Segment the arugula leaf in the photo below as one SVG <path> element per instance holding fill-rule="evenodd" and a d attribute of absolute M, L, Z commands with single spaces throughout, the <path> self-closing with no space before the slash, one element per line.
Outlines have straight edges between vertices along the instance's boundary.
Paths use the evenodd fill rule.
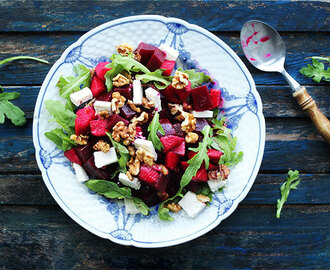
<path fill-rule="evenodd" d="M 60 97 L 67 98 L 74 92 L 78 91 L 83 88 L 85 87 L 89 87 L 90 85 L 91 74 L 91 70 L 89 69 L 85 66 L 81 64 L 78 64 L 73 68 L 77 75 L 76 77 L 69 76 L 65 78 L 62 76 L 60 77 L 58 82 L 56 86 L 59 88 Z"/>
<path fill-rule="evenodd" d="M 202 84 L 203 83 L 211 82 L 213 81 L 210 76 L 207 75 L 202 72 L 198 72 L 193 69 L 189 69 L 191 70 L 186 70 L 182 72 L 189 74 L 189 80 L 191 83 L 191 88 L 194 88 Z M 182 71 L 182 68 L 179 68 L 178 71 Z"/>
<path fill-rule="evenodd" d="M 150 81 L 153 81 L 155 86 L 159 89 L 164 89 L 171 84 L 171 81 L 169 77 L 165 76 L 162 75 L 163 69 L 157 69 L 156 71 L 147 73 L 142 75 L 139 75 L 141 74 L 136 75 L 136 79 L 138 79 L 142 81 L 144 83 L 146 83 Z M 160 83 L 162 84 L 159 84 Z"/>
<path fill-rule="evenodd" d="M 197 171 L 201 166 L 204 160 L 206 169 L 208 169 L 209 163 L 209 158 L 207 154 L 207 149 L 213 142 L 211 138 L 213 132 L 212 128 L 208 125 L 207 125 L 203 128 L 202 132 L 204 136 L 203 141 L 198 144 L 200 145 L 196 148 L 190 148 L 188 149 L 198 153 L 193 158 L 189 160 L 188 161 L 189 165 L 185 171 L 185 172 L 182 177 L 180 182 L 180 186 L 183 187 L 187 185 L 191 181 L 192 177 L 196 175 Z"/>
<path fill-rule="evenodd" d="M 207 183 L 201 183 L 198 188 L 196 192 L 197 195 L 201 194 L 202 195 L 206 196 L 210 198 L 210 202 L 212 201 L 213 197 L 213 193 Z"/>
<path fill-rule="evenodd" d="M 60 124 L 63 128 L 68 134 L 69 136 L 73 134 L 75 134 L 75 120 L 77 116 L 76 114 L 69 110 L 65 108 L 65 107 L 61 102 L 52 100 L 46 100 L 45 103 L 45 107 L 54 118 L 55 121 Z"/>
<path fill-rule="evenodd" d="M 129 152 L 127 148 L 118 142 L 114 141 L 110 133 L 108 132 L 106 132 L 112 143 L 112 144 L 115 148 L 119 157 L 118 159 L 118 163 L 120 168 L 117 171 L 116 169 L 116 173 L 123 172 L 121 173 L 126 173 L 127 169 L 126 165 L 130 158 Z"/>
<path fill-rule="evenodd" d="M 299 180 L 299 172 L 298 170 L 292 171 L 291 169 L 288 173 L 288 177 L 286 178 L 286 182 L 283 183 L 281 187 L 281 199 L 278 199 L 277 202 L 277 210 L 276 217 L 279 218 L 280 218 L 280 214 L 283 206 L 289 195 L 290 190 L 293 189 L 297 189 L 297 187 L 299 184 L 301 180 L 300 178 Z"/>
<path fill-rule="evenodd" d="M 9 62 L 17 60 L 32 60 L 46 64 L 51 64 L 48 61 L 34 57 L 28 56 L 15 56 L 13 57 L 7 58 L 1 61 L 0 62 L 0 66 Z"/>
<path fill-rule="evenodd" d="M 1 91 L 0 92 L 0 124 L 3 124 L 5 120 L 5 116 L 9 119 L 10 119 L 12 123 L 16 126 L 22 126 L 26 123 L 25 114 L 20 108 L 12 104 L 9 100 L 13 100 L 18 98 L 21 94 L 17 92 L 2 92 L 4 91 L 2 87 L 0 86 Z"/>
<path fill-rule="evenodd" d="M 134 197 L 132 195 L 131 189 L 128 187 L 119 187 L 116 183 L 106 180 L 88 180 L 85 184 L 86 186 L 95 192 L 108 198 L 113 199 L 122 199 L 127 198 L 132 200 L 143 215 L 148 215 L 150 210 L 150 209 L 140 198 Z"/>
<path fill-rule="evenodd" d="M 57 128 L 45 133 L 45 137 L 54 142 L 58 148 L 63 150 L 64 152 L 68 150 L 77 145 L 77 144 L 73 142 L 67 134 L 65 134 L 64 130 L 59 128 Z"/>
<path fill-rule="evenodd" d="M 182 187 L 180 187 L 176 194 L 172 197 L 171 197 L 164 201 L 159 205 L 158 211 L 158 215 L 161 220 L 171 221 L 175 219 L 169 214 L 169 209 L 164 206 L 169 202 L 172 201 L 178 197 L 183 197 L 182 191 Z"/>
<path fill-rule="evenodd" d="M 325 81 L 330 81 L 330 68 L 325 69 L 324 64 L 318 61 L 319 60 L 323 60 L 329 62 L 330 62 L 330 58 L 320 57 L 312 57 L 312 61 L 313 65 L 308 64 L 307 67 L 305 67 L 301 68 L 299 72 L 305 76 L 308 77 L 312 78 L 313 80 L 314 81 L 319 83 L 322 79 Z"/>
<path fill-rule="evenodd" d="M 165 133 L 160 123 L 159 122 L 159 114 L 157 111 L 154 116 L 152 121 L 148 127 L 148 131 L 150 132 L 148 136 L 148 140 L 152 141 L 154 147 L 159 151 L 163 148 L 163 146 L 158 136 L 157 135 L 157 131 L 158 131 L 163 135 L 165 135 Z"/>

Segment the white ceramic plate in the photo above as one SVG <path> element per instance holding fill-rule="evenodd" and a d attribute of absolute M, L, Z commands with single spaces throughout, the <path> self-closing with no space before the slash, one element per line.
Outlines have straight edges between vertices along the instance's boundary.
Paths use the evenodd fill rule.
<path fill-rule="evenodd" d="M 265 124 L 262 112 L 262 104 L 251 75 L 239 57 L 221 40 L 209 32 L 202 28 L 179 19 L 156 16 L 142 15 L 115 20 L 99 26 L 85 34 L 67 49 L 53 66 L 46 77 L 41 88 L 35 107 L 33 127 L 33 139 L 36 152 L 36 158 L 45 183 L 53 197 L 65 212 L 80 225 L 91 232 L 101 237 L 123 245 L 133 245 L 139 247 L 162 247 L 174 245 L 194 239 L 206 233 L 215 227 L 232 213 L 247 194 L 256 178 L 262 159 L 265 140 Z M 166 43 L 180 51 L 180 64 L 184 69 L 195 68 L 210 74 L 218 83 L 222 91 L 224 102 L 223 112 L 229 118 L 229 125 L 234 131 L 234 135 L 238 137 L 237 151 L 244 151 L 244 160 L 231 171 L 228 187 L 221 193 L 217 193 L 210 206 L 205 208 L 198 217 L 191 219 L 182 211 L 175 215 L 175 221 L 169 222 L 159 220 L 155 210 L 147 217 L 140 215 L 125 215 L 124 207 L 121 202 L 109 201 L 89 191 L 84 184 L 78 182 L 69 162 L 64 156 L 62 151 L 58 150 L 52 142 L 45 138 L 44 133 L 55 127 L 55 123 L 49 122 L 50 116 L 45 108 L 44 102 L 48 99 L 65 101 L 59 96 L 56 84 L 61 75 L 74 75 L 72 69 L 75 64 L 81 63 L 91 67 L 109 58 L 115 51 L 115 46 L 126 42 L 136 47 L 141 41 L 156 45 Z"/>

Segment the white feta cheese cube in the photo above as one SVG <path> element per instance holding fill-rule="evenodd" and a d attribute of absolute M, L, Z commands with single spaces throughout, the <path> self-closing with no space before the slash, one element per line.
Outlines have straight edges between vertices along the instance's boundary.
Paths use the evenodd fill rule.
<path fill-rule="evenodd" d="M 134 144 L 137 149 L 141 148 L 146 151 L 148 152 L 154 156 L 154 160 L 156 161 L 158 156 L 153 145 L 151 141 L 143 139 L 136 139 L 134 142 Z"/>
<path fill-rule="evenodd" d="M 142 87 L 141 82 L 140 80 L 134 80 L 133 83 L 133 103 L 138 105 L 142 104 L 143 91 Z"/>
<path fill-rule="evenodd" d="M 97 168 L 101 168 L 102 167 L 113 163 L 118 162 L 115 148 L 113 147 L 111 147 L 109 151 L 110 152 L 105 153 L 101 151 L 98 151 L 94 152 L 94 159 L 95 165 Z"/>
<path fill-rule="evenodd" d="M 159 49 L 163 51 L 166 55 L 165 60 L 174 61 L 176 61 L 179 55 L 179 51 L 178 51 L 166 44 L 161 44 L 159 47 Z"/>
<path fill-rule="evenodd" d="M 140 189 L 141 185 L 140 180 L 139 182 L 138 178 L 134 177 L 133 180 L 130 180 L 126 174 L 122 173 L 120 173 L 118 177 L 119 177 L 119 181 L 124 185 L 135 189 L 138 190 Z"/>
<path fill-rule="evenodd" d="M 87 101 L 93 98 L 93 95 L 91 90 L 87 87 L 86 87 L 81 90 L 78 91 L 71 94 L 70 95 L 70 99 L 75 106 L 78 106 Z"/>
<path fill-rule="evenodd" d="M 111 102 L 103 101 L 96 100 L 94 103 L 94 107 L 96 114 L 96 115 L 103 111 L 108 111 L 111 116 L 112 111 L 111 113 Z"/>
<path fill-rule="evenodd" d="M 140 213 L 139 209 L 136 206 L 132 199 L 126 198 L 124 198 L 125 208 L 126 215 L 127 214 L 136 214 Z"/>
<path fill-rule="evenodd" d="M 210 179 L 212 180 L 208 180 L 207 182 L 209 186 L 211 191 L 214 192 L 225 186 L 227 184 L 227 180 L 226 180 Z"/>
<path fill-rule="evenodd" d="M 201 111 L 194 111 L 193 109 L 192 113 L 195 118 L 212 118 L 213 114 L 213 111 L 209 110 Z"/>
<path fill-rule="evenodd" d="M 203 210 L 206 205 L 206 204 L 199 201 L 198 200 L 196 194 L 190 191 L 188 191 L 185 195 L 179 202 L 179 204 L 186 213 L 191 217 L 195 217 Z"/>
<path fill-rule="evenodd" d="M 72 165 L 75 171 L 77 179 L 80 182 L 84 182 L 88 180 L 89 180 L 89 178 L 87 174 L 84 170 L 79 164 L 73 163 Z"/>
<path fill-rule="evenodd" d="M 145 90 L 146 98 L 150 101 L 151 101 L 155 104 L 155 108 L 158 112 L 162 110 L 161 103 L 160 93 L 156 90 L 150 87 Z"/>

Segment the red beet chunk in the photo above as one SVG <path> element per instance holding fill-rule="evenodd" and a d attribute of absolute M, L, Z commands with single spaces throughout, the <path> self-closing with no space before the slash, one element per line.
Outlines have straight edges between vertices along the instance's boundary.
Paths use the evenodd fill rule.
<path fill-rule="evenodd" d="M 153 206 L 157 204 L 161 201 L 158 195 L 157 196 L 157 191 L 152 187 L 142 182 L 141 184 L 141 188 L 138 190 L 132 189 L 132 194 L 134 197 L 138 197 L 142 199 L 149 207 Z"/>
<path fill-rule="evenodd" d="M 96 100 L 103 101 L 105 101 L 110 102 L 112 98 L 112 91 L 108 92 L 104 91 L 106 92 L 103 92 L 97 96 L 96 95 Z"/>
<path fill-rule="evenodd" d="M 180 159 L 180 156 L 177 154 L 170 151 L 166 153 L 165 158 L 165 163 L 166 167 L 172 170 L 176 170 L 177 168 L 178 163 Z"/>
<path fill-rule="evenodd" d="M 142 165 L 140 168 L 140 171 L 138 175 L 138 178 L 142 181 L 155 188 L 157 191 L 161 192 L 165 192 L 167 187 L 168 179 L 166 176 L 160 173 L 159 173 L 150 167 L 146 165 Z"/>
<path fill-rule="evenodd" d="M 184 156 L 185 154 L 185 141 L 183 140 L 179 145 L 171 149 L 170 151 L 177 154 L 181 156 Z"/>
<path fill-rule="evenodd" d="M 94 75 L 92 79 L 90 88 L 92 92 L 93 96 L 93 97 L 98 96 L 98 95 L 106 90 L 106 87 L 104 81 L 103 81 L 98 77 Z"/>
<path fill-rule="evenodd" d="M 197 152 L 191 151 L 189 151 L 187 156 L 189 161 L 191 159 L 196 155 L 197 155 Z"/>
<path fill-rule="evenodd" d="M 189 165 L 190 164 L 186 161 L 180 161 L 180 167 L 181 167 L 183 171 L 185 171 Z"/>
<path fill-rule="evenodd" d="M 208 90 L 206 85 L 202 85 L 204 86 L 197 87 L 190 90 L 193 99 L 194 105 L 195 110 L 198 111 L 210 110 L 213 106 L 212 102 L 211 97 Z"/>
<path fill-rule="evenodd" d="M 173 128 L 174 128 L 176 132 L 176 136 L 183 137 L 185 137 L 185 133 L 183 132 L 181 128 L 181 124 L 179 123 L 175 123 L 174 125 L 173 123 Z"/>
<path fill-rule="evenodd" d="M 97 138 L 95 138 L 93 139 L 87 143 L 87 145 L 78 146 L 75 148 L 78 155 L 82 161 L 83 163 L 87 162 L 87 161 L 92 155 L 94 151 L 93 147 L 96 143 L 97 142 Z"/>
<path fill-rule="evenodd" d="M 103 81 L 105 81 L 104 75 L 105 77 L 105 75 L 111 68 L 104 67 L 110 62 L 100 62 L 100 64 L 99 62 L 95 68 L 95 72 L 98 78 L 99 78 Z"/>
<path fill-rule="evenodd" d="M 200 132 L 201 132 L 206 125 L 210 125 L 209 124 L 204 118 L 196 118 L 196 127 L 195 131 Z"/>
<path fill-rule="evenodd" d="M 152 45 L 147 44 L 143 42 L 141 42 L 138 46 L 135 51 L 139 53 L 141 55 L 141 59 L 140 62 L 145 65 L 146 65 L 153 54 L 155 50 L 158 47 L 156 47 Z"/>
<path fill-rule="evenodd" d="M 215 164 L 218 164 L 221 156 L 223 155 L 223 152 L 213 149 L 208 149 L 207 154 L 211 162 Z"/>
<path fill-rule="evenodd" d="M 155 50 L 153 54 L 149 60 L 146 66 L 150 71 L 155 71 L 155 70 L 160 68 L 165 59 L 165 53 L 157 48 L 155 48 Z"/>
<path fill-rule="evenodd" d="M 171 123 L 169 120 L 164 118 L 165 119 L 160 119 L 159 121 L 164 131 L 165 135 L 176 135 L 176 132 Z M 159 137 L 162 136 L 164 136 L 159 133 L 158 131 L 157 134 Z"/>
<path fill-rule="evenodd" d="M 165 192 L 166 192 L 166 190 L 168 182 L 168 176 L 166 176 L 162 174 L 160 174 L 160 176 L 156 183 L 154 187 L 155 187 L 155 189 L 162 193 Z"/>
<path fill-rule="evenodd" d="M 164 76 L 170 76 L 174 68 L 176 62 L 175 61 L 165 60 L 164 61 L 160 67 L 160 69 L 165 69 L 162 74 Z"/>
<path fill-rule="evenodd" d="M 77 164 L 82 165 L 82 161 L 80 157 L 79 157 L 77 153 L 76 148 L 71 148 L 71 149 L 64 152 L 65 157 L 67 157 L 72 163 L 76 163 Z"/>
<path fill-rule="evenodd" d="M 211 163 L 209 163 L 208 171 L 217 170 L 218 168 L 218 166 Z"/>
<path fill-rule="evenodd" d="M 124 105 L 120 110 L 120 115 L 127 120 L 129 120 L 135 116 L 136 114 L 136 112 L 131 109 L 132 108 L 127 105 Z"/>
<path fill-rule="evenodd" d="M 172 90 L 174 89 L 172 85 L 169 85 L 169 86 L 165 88 L 165 89 L 161 91 L 161 93 L 165 98 L 168 101 L 166 102 L 180 104 L 181 102 L 181 98 Z"/>
<path fill-rule="evenodd" d="M 97 120 L 94 120 L 90 122 L 90 127 L 92 135 L 99 137 L 106 136 L 106 132 L 108 132 L 110 131 L 106 129 L 107 124 L 107 120 L 105 119 L 101 119 Z"/>
<path fill-rule="evenodd" d="M 116 124 L 117 122 L 122 121 L 123 121 L 125 125 L 128 125 L 129 123 L 129 121 L 123 118 L 117 114 L 112 114 L 109 118 L 107 122 L 106 129 L 110 131 L 112 131 L 112 129 Z"/>
<path fill-rule="evenodd" d="M 75 130 L 77 135 L 84 134 L 88 132 L 89 132 L 90 126 L 90 122 L 95 119 L 95 110 L 90 106 L 86 107 L 77 111 L 77 117 L 75 120 Z"/>
<path fill-rule="evenodd" d="M 213 106 L 212 109 L 215 108 L 219 107 L 221 102 L 221 90 L 219 89 L 211 89 L 210 92 L 210 94 Z"/>
<path fill-rule="evenodd" d="M 185 188 L 190 191 L 194 193 L 196 193 L 199 187 L 200 183 L 191 181 Z"/>
<path fill-rule="evenodd" d="M 103 170 L 102 168 L 100 169 L 95 166 L 94 157 L 95 156 L 91 156 L 83 165 L 83 167 L 87 173 L 91 178 L 100 179 L 108 179 L 110 175 L 110 171 L 108 170 Z"/>
<path fill-rule="evenodd" d="M 164 147 L 164 152 L 166 152 L 172 149 L 180 144 L 181 144 L 182 141 L 184 141 L 184 138 L 172 135 L 167 135 L 169 136 L 164 136 L 160 138 L 160 140 L 162 143 Z"/>
<path fill-rule="evenodd" d="M 208 178 L 207 172 L 206 172 L 205 168 L 201 168 L 199 169 L 198 170 L 196 174 L 197 175 L 192 178 L 193 183 L 194 182 L 207 182 Z"/>
<path fill-rule="evenodd" d="M 113 92 L 118 92 L 123 96 L 128 99 L 132 100 L 133 99 L 132 92 L 132 84 L 127 85 L 122 87 L 118 87 L 114 88 Z"/>

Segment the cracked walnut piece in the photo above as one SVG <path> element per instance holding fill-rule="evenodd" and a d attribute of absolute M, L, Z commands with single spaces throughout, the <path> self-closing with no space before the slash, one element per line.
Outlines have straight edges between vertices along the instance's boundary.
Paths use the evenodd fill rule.
<path fill-rule="evenodd" d="M 188 132 L 186 136 L 185 135 L 185 139 L 186 143 L 193 143 L 197 142 L 199 137 L 197 133 L 192 132 Z"/>
<path fill-rule="evenodd" d="M 113 128 L 112 137 L 116 142 L 120 142 L 121 139 L 123 139 L 123 143 L 124 145 L 128 145 L 134 141 L 134 138 L 136 134 L 136 126 L 133 124 L 131 124 L 127 127 L 122 120 L 116 123 L 116 124 Z"/>
<path fill-rule="evenodd" d="M 180 71 L 176 71 L 176 72 L 172 80 L 172 86 L 177 89 L 182 89 L 187 86 L 188 86 L 189 82 L 189 75 L 186 73 Z"/>
<path fill-rule="evenodd" d="M 197 196 L 197 200 L 203 203 L 210 202 L 210 198 L 207 196 L 200 194 L 198 195 Z"/>
<path fill-rule="evenodd" d="M 132 101 L 133 100 L 128 100 L 127 103 L 132 110 L 138 113 L 142 112 L 141 111 L 141 108 L 137 107 L 136 106 Z"/>
<path fill-rule="evenodd" d="M 129 170 L 128 170 L 130 174 L 135 176 L 139 174 L 140 168 L 140 162 L 137 157 L 131 157 L 130 161 L 128 162 L 127 163 L 128 168 L 129 166 Z"/>
<path fill-rule="evenodd" d="M 89 138 L 88 136 L 80 135 L 78 136 L 74 134 L 73 133 L 70 137 L 70 141 L 71 140 L 78 144 L 79 145 L 87 145 L 88 138 Z"/>
<path fill-rule="evenodd" d="M 179 212 L 181 210 L 181 206 L 180 205 L 173 202 L 168 204 L 167 203 L 166 208 L 167 208 L 171 211 L 175 213 Z"/>
<path fill-rule="evenodd" d="M 148 100 L 147 98 L 143 97 L 142 98 L 142 106 L 147 109 L 151 109 L 152 108 L 155 106 L 153 102 Z"/>
<path fill-rule="evenodd" d="M 102 119 L 106 119 L 109 118 L 110 115 L 108 111 L 106 110 L 102 111 L 99 113 L 99 115 Z"/>
<path fill-rule="evenodd" d="M 148 120 L 148 114 L 146 112 L 142 112 L 142 114 L 138 117 L 134 116 L 136 117 L 132 118 L 131 122 L 133 123 L 131 124 L 137 125 L 141 125 L 147 122 Z"/>
<path fill-rule="evenodd" d="M 211 180 L 226 180 L 228 177 L 230 173 L 230 170 L 228 166 L 223 164 L 220 164 L 218 168 L 220 169 L 216 170 L 210 171 L 208 173 L 208 179 Z"/>
<path fill-rule="evenodd" d="M 130 82 L 129 78 L 128 78 L 121 74 L 116 75 L 113 79 L 113 85 L 117 87 L 121 87 L 129 84 Z"/>
<path fill-rule="evenodd" d="M 196 121 L 195 117 L 192 114 L 185 112 L 184 111 L 183 115 L 185 118 L 185 119 L 181 124 L 181 130 L 187 133 L 194 131 L 196 128 Z"/>
<path fill-rule="evenodd" d="M 133 52 L 134 47 L 125 42 L 121 45 L 116 46 L 116 50 L 120 55 L 124 56 L 128 56 L 128 54 Z"/>
<path fill-rule="evenodd" d="M 99 140 L 93 147 L 94 150 L 98 150 L 103 152 L 105 153 L 109 152 L 110 148 L 110 145 L 106 142 L 103 140 Z"/>
<path fill-rule="evenodd" d="M 143 162 L 149 166 L 152 166 L 154 162 L 154 155 L 153 155 L 145 150 L 141 148 L 139 148 L 136 152 L 136 158 L 141 162 Z"/>
<path fill-rule="evenodd" d="M 111 105 L 111 109 L 114 113 L 119 114 L 120 112 L 120 110 L 119 109 L 123 107 L 125 104 L 126 98 L 123 96 L 118 92 L 113 92 L 112 95 Z"/>

